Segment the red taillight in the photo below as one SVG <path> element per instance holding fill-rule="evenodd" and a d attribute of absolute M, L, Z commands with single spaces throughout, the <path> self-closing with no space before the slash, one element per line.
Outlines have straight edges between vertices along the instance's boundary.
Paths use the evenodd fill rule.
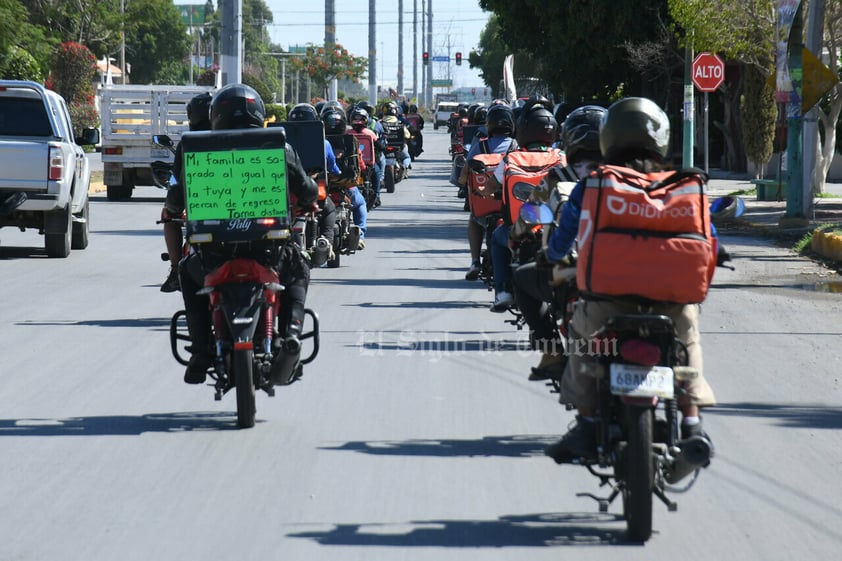
<path fill-rule="evenodd" d="M 50 147 L 49 156 L 49 167 L 48 178 L 52 181 L 57 181 L 62 179 L 64 166 L 64 158 L 61 149 L 57 147 Z"/>
<path fill-rule="evenodd" d="M 122 147 L 108 147 L 104 148 L 103 153 L 109 155 L 121 155 L 122 153 Z"/>
<path fill-rule="evenodd" d="M 261 218 L 256 220 L 257 224 L 263 226 L 270 226 L 274 225 L 277 221 L 273 218 Z"/>
<path fill-rule="evenodd" d="M 234 349 L 237 350 L 249 350 L 253 349 L 253 342 L 251 341 L 245 341 L 243 342 L 235 342 L 234 345 Z"/>
<path fill-rule="evenodd" d="M 621 343 L 619 351 L 621 356 L 625 361 L 645 366 L 653 366 L 659 364 L 661 357 L 661 350 L 657 345 L 641 339 L 630 339 Z"/>

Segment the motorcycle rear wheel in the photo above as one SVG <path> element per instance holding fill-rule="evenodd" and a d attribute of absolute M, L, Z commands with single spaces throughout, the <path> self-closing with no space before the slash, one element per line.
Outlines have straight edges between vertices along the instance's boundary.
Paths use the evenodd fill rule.
<path fill-rule="evenodd" d="M 652 536 L 652 512 L 654 477 L 654 458 L 652 453 L 653 417 L 651 408 L 630 406 L 626 408 L 628 433 L 628 444 L 623 452 L 625 485 L 623 491 L 623 501 L 624 513 L 627 523 L 627 531 L 630 541 L 645 542 Z"/>
<path fill-rule="evenodd" d="M 236 389 L 237 411 L 237 423 L 239 428 L 252 428 L 255 424 L 256 411 L 255 400 L 255 387 L 253 379 L 253 350 L 250 349 L 234 350 L 232 360 L 232 373 L 234 377 Z"/>
<path fill-rule="evenodd" d="M 392 166 L 387 166 L 384 171 L 384 183 L 387 193 L 394 193 L 395 189 L 395 168 Z"/>

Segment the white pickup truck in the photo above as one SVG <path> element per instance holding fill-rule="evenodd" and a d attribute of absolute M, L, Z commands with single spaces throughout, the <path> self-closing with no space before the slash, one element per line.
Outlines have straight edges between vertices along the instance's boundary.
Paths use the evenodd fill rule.
<path fill-rule="evenodd" d="M 22 229 L 38 229 L 44 236 L 47 256 L 63 258 L 68 256 L 71 249 L 85 249 L 88 244 L 88 232 L 90 168 L 87 157 L 80 145 L 95 145 L 99 139 L 98 129 L 86 129 L 80 139 L 75 138 L 65 100 L 56 93 L 35 82 L 11 80 L 0 80 L 0 226 L 10 226 Z"/>
<path fill-rule="evenodd" d="M 163 85 L 108 85 L 101 90 L 102 162 L 108 200 L 125 200 L 130 198 L 135 185 L 154 185 L 151 172 L 151 163 L 157 161 L 172 162 L 173 156 L 170 151 L 154 144 L 152 140 L 153 135 L 167 135 L 177 144 L 183 131 L 189 130 L 186 110 L 187 104 L 194 96 L 206 92 L 214 92 L 214 87 Z"/>

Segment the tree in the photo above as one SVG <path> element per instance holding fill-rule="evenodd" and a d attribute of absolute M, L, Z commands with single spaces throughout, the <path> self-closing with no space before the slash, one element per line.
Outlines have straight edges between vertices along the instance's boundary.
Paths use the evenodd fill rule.
<path fill-rule="evenodd" d="M 765 167 L 772 155 L 773 149 L 777 111 L 774 88 L 767 84 L 768 73 L 753 65 L 747 65 L 741 107 L 744 128 L 752 133 L 743 135 L 743 141 L 747 158 L 755 165 L 756 177 L 763 178 Z"/>
<path fill-rule="evenodd" d="M 526 50 L 517 50 L 508 44 L 505 36 L 502 32 L 496 15 L 492 15 L 481 33 L 477 51 L 473 50 L 469 53 L 468 60 L 471 68 L 477 68 L 481 69 L 480 75 L 486 85 L 495 92 L 499 92 L 503 76 L 503 65 L 507 54 L 513 54 L 515 62 L 514 66 L 516 82 L 524 78 L 538 76 L 542 74 L 538 64 Z"/>
<path fill-rule="evenodd" d="M 25 78 L 43 82 L 52 52 L 57 44 L 49 41 L 46 37 L 43 29 L 28 23 L 28 12 L 24 5 L 18 0 L 0 0 L 0 73 L 6 78 Z"/>
<path fill-rule="evenodd" d="M 78 43 L 68 42 L 62 44 L 56 52 L 52 71 L 47 85 L 62 96 L 67 102 L 75 134 L 80 134 L 85 127 L 94 127 L 98 125 L 98 117 L 95 106 L 94 93 L 92 82 L 96 72 L 96 59 L 88 48 Z"/>
<path fill-rule="evenodd" d="M 367 68 L 368 62 L 366 58 L 353 56 L 337 42 L 332 50 L 326 50 L 324 46 L 318 46 L 311 44 L 306 45 L 306 56 L 293 58 L 290 65 L 293 71 L 299 70 L 307 73 L 321 96 L 326 97 L 327 85 L 334 79 L 347 79 L 357 82 L 364 74 Z"/>
<path fill-rule="evenodd" d="M 821 136 L 813 180 L 813 189 L 815 193 L 821 193 L 836 150 L 837 142 L 837 131 L 840 127 L 840 114 L 842 114 L 842 83 L 837 83 L 826 96 L 818 111 Z M 833 74 L 838 76 L 840 72 L 839 61 L 842 45 L 842 0 L 826 0 L 824 46 L 829 52 L 829 67 Z"/>
<path fill-rule="evenodd" d="M 186 26 L 182 23 L 179 11 L 170 0 L 129 1 L 126 5 L 126 57 L 131 66 L 131 76 L 132 82 L 141 84 L 172 83 L 172 73 L 182 70 L 180 83 L 186 82 L 186 67 L 184 63 L 185 56 L 190 52 L 190 40 Z M 178 69 L 173 69 L 174 64 Z"/>

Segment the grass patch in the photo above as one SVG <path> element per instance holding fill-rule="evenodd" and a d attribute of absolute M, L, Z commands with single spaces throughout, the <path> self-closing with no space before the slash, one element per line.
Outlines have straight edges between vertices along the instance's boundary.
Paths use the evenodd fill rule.
<path fill-rule="evenodd" d="M 757 192 L 755 188 L 749 189 L 744 189 L 736 191 L 729 193 L 729 197 L 730 196 L 753 197 L 757 195 Z"/>

